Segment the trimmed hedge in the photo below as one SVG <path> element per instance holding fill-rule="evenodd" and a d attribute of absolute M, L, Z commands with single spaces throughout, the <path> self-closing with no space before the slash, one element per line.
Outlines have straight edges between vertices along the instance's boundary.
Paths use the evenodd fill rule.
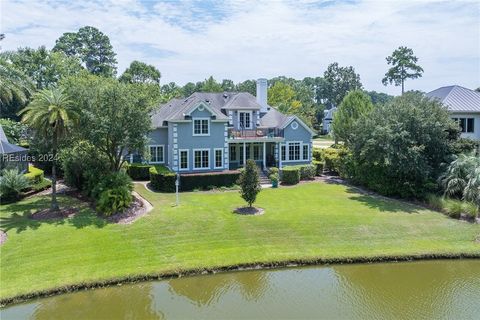
<path fill-rule="evenodd" d="M 168 169 L 168 168 L 164 166 L 159 165 L 157 166 L 152 166 L 149 168 L 150 184 L 151 188 L 157 191 L 166 192 L 175 192 L 175 186 L 176 174 Z"/>
<path fill-rule="evenodd" d="M 309 164 L 307 165 L 301 165 L 297 166 L 300 168 L 300 179 L 303 180 L 312 180 L 315 178 L 316 172 L 316 167 L 313 165 Z"/>
<path fill-rule="evenodd" d="M 320 161 L 315 160 L 311 162 L 315 167 L 315 172 L 316 176 L 319 176 L 323 174 L 324 163 Z"/>
<path fill-rule="evenodd" d="M 138 163 L 134 163 L 132 164 L 128 164 L 126 167 L 127 174 L 134 180 L 149 180 L 150 178 L 150 171 L 151 165 Z"/>
<path fill-rule="evenodd" d="M 300 172 L 300 167 L 298 166 L 289 166 L 282 168 L 282 172 L 281 179 L 282 183 L 291 185 L 298 184 L 300 180 L 301 175 Z"/>
<path fill-rule="evenodd" d="M 29 165 L 28 169 L 28 173 L 25 174 L 25 177 L 29 180 L 30 184 L 37 184 L 43 181 L 44 179 L 44 171 L 40 169 L 33 166 L 34 165 Z"/>
<path fill-rule="evenodd" d="M 229 187 L 235 185 L 240 176 L 240 171 L 236 171 L 218 172 L 207 173 L 191 174 L 187 174 L 181 175 L 180 180 L 180 187 L 182 191 L 191 191 L 197 189 L 209 189 L 212 187 Z"/>
<path fill-rule="evenodd" d="M 317 147 L 314 147 L 313 150 L 312 155 L 314 160 L 319 161 L 323 160 L 322 159 L 322 149 Z"/>

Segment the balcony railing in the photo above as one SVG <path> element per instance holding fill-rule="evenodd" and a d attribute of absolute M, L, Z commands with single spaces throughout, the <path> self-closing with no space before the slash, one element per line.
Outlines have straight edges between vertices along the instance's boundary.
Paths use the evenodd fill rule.
<path fill-rule="evenodd" d="M 228 135 L 229 139 L 259 139 L 272 138 L 283 137 L 284 135 L 283 129 L 273 128 L 268 128 L 246 129 L 241 129 L 237 130 L 237 129 L 230 128 L 228 131 Z"/>

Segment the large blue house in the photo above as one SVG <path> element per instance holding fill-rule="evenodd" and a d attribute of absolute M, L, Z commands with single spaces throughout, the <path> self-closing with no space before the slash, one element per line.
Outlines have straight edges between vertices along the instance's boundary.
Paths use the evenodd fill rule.
<path fill-rule="evenodd" d="M 152 122 L 154 129 L 149 136 L 150 164 L 163 164 L 175 172 L 184 173 L 215 172 L 236 169 L 244 165 L 246 159 L 254 159 L 263 170 L 272 166 L 282 167 L 288 165 L 306 164 L 311 162 L 313 131 L 297 117 L 283 114 L 267 104 L 267 79 L 258 79 L 257 84 L 257 97 L 245 92 L 205 93 L 194 93 L 186 99 L 174 99 L 163 105 L 152 115 Z"/>

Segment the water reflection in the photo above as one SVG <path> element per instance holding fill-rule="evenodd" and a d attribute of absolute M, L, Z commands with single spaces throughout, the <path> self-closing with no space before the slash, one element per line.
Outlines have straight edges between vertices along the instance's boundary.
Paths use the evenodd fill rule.
<path fill-rule="evenodd" d="M 360 265 L 353 267 L 344 265 L 332 267 L 342 287 L 341 291 L 346 304 L 361 305 L 374 317 L 385 319 L 412 318 L 455 318 L 468 319 L 468 315 L 472 315 L 480 310 L 474 294 L 480 294 L 480 275 L 472 271 L 472 267 L 480 270 L 480 261 L 473 261 L 462 263 L 449 261 L 436 262 L 396 263 L 373 265 Z"/>
<path fill-rule="evenodd" d="M 187 282 L 183 279 L 173 279 L 167 282 L 170 287 L 171 293 L 185 297 L 194 302 L 200 306 L 218 302 L 220 297 L 227 291 L 239 291 L 245 301 L 255 301 L 261 298 L 268 286 L 268 279 L 269 273 L 265 272 L 251 271 L 246 271 L 242 272 L 200 276 L 189 278 Z"/>
<path fill-rule="evenodd" d="M 465 260 L 461 261 L 439 261 L 361 265 L 351 265 L 260 271 L 250 271 L 191 277 L 78 292 L 39 300 L 7 308 L 0 313 L 2 319 L 128 319 L 229 318 L 295 318 L 360 319 L 438 318 L 475 319 L 480 312 L 478 301 L 480 294 L 480 260 Z"/>

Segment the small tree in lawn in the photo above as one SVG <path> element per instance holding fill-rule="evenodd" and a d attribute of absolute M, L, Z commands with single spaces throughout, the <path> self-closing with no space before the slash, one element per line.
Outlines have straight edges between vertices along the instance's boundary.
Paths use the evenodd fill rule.
<path fill-rule="evenodd" d="M 249 207 L 252 207 L 252 205 L 255 201 L 258 193 L 261 191 L 261 187 L 259 177 L 259 173 L 256 164 L 254 160 L 248 159 L 246 165 L 240 176 L 239 180 L 239 184 L 241 187 L 241 195 L 244 200 L 248 203 Z"/>

